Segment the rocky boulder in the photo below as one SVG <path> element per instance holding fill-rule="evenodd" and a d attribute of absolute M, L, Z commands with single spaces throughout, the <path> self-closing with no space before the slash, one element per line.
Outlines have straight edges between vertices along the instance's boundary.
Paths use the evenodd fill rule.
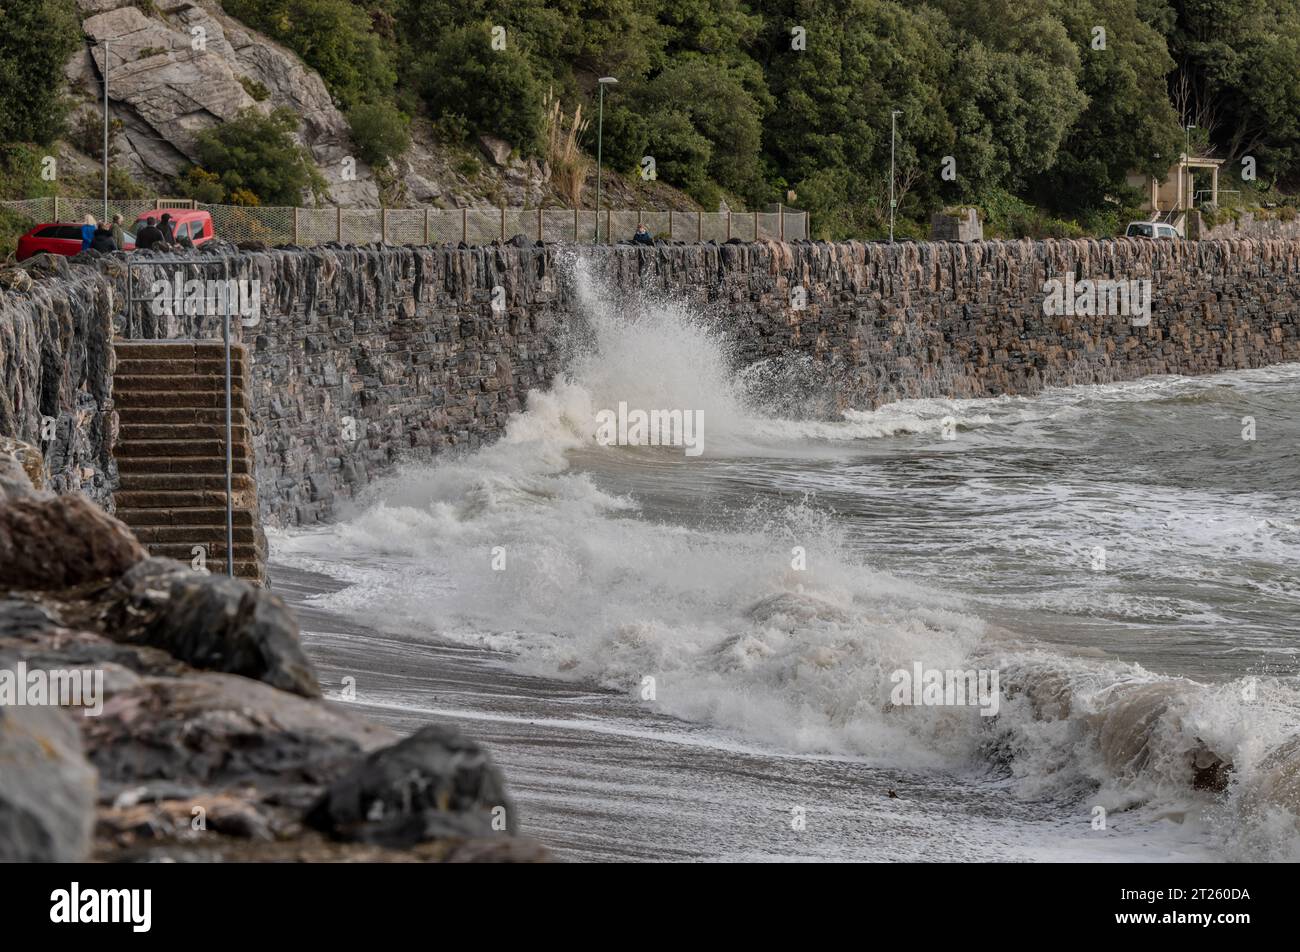
<path fill-rule="evenodd" d="M 56 707 L 0 707 L 0 862 L 83 862 L 89 855 L 94 814 L 96 775 L 82 753 L 82 740 L 72 717 Z"/>
<path fill-rule="evenodd" d="M 35 495 L 9 499 L 0 505 L 0 588 L 33 589 L 60 589 L 89 583 L 112 581 L 148 555 L 125 526 L 96 507 L 84 496 L 73 494 L 59 497 Z"/>
<path fill-rule="evenodd" d="M 302 650 L 297 623 L 278 597 L 246 581 L 194 571 L 173 559 L 149 558 L 130 569 L 106 596 L 101 619 L 105 631 L 119 641 L 154 646 L 197 668 L 241 675 L 305 697 L 318 697 L 321 693 L 314 669 Z"/>
<path fill-rule="evenodd" d="M 400 847 L 444 837 L 490 836 L 495 830 L 515 832 L 518 826 L 500 773 L 485 750 L 449 726 L 428 726 L 398 743 L 370 754 L 331 785 L 306 816 L 307 825 L 338 838 Z"/>

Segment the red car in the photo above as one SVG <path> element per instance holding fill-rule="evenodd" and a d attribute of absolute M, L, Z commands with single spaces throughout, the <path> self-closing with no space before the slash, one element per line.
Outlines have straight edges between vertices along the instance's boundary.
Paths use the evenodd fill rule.
<path fill-rule="evenodd" d="M 169 214 L 175 226 L 175 235 L 177 239 L 188 238 L 195 247 L 201 247 L 215 236 L 210 212 L 183 208 L 161 208 L 148 211 L 140 215 L 133 226 L 132 231 L 138 233 L 148 218 L 160 219 L 163 214 Z"/>
<path fill-rule="evenodd" d="M 21 261 L 41 253 L 48 253 L 69 256 L 74 256 L 82 251 L 82 235 L 83 223 L 47 223 L 36 226 L 20 237 L 16 251 L 16 260 Z M 134 248 L 133 236 L 128 232 L 124 250 L 130 250 Z"/>

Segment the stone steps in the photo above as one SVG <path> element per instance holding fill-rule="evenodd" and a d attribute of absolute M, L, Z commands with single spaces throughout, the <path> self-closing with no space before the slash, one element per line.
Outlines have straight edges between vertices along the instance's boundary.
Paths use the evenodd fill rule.
<path fill-rule="evenodd" d="M 220 342 L 188 341 L 118 341 L 113 400 L 118 411 L 119 437 L 114 452 L 119 472 L 119 488 L 115 496 L 117 514 L 152 554 L 205 565 L 209 571 L 223 575 L 226 569 L 226 453 L 224 349 Z M 246 355 L 241 345 L 234 345 L 231 356 L 231 487 L 233 504 L 233 563 L 236 575 L 262 584 L 265 580 L 266 543 L 258 515 L 247 392 Z"/>

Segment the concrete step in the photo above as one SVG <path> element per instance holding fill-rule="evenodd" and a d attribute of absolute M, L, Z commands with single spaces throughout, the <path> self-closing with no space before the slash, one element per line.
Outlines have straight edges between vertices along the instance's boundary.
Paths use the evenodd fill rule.
<path fill-rule="evenodd" d="M 115 369 L 115 374 L 132 377 L 172 375 L 179 374 L 224 377 L 225 367 L 224 359 L 190 358 L 171 359 L 153 358 L 123 358 L 119 356 Z M 244 366 L 242 355 L 232 352 L 231 367 L 232 375 L 241 376 Z"/>
<path fill-rule="evenodd" d="M 200 527 L 218 527 L 223 533 L 226 522 L 226 511 L 224 506 L 211 506 L 195 505 L 176 507 L 147 508 L 127 506 L 118 500 L 117 518 L 131 527 L 195 526 Z M 254 527 L 255 523 L 252 512 L 244 509 L 235 509 L 232 514 L 234 527 Z"/>
<path fill-rule="evenodd" d="M 159 510 L 197 508 L 205 509 L 212 508 L 221 510 L 223 523 L 226 501 L 225 491 L 206 489 L 191 489 L 169 490 L 143 489 L 139 490 L 120 490 L 114 494 L 118 517 L 126 522 L 130 522 L 123 513 L 142 510 Z M 236 508 L 236 518 L 242 511 L 251 518 L 251 510 Z M 237 507 L 241 504 L 239 488 L 235 492 Z"/>
<path fill-rule="evenodd" d="M 219 424 L 224 428 L 225 414 L 224 400 L 221 407 L 152 407 L 145 404 L 132 405 L 128 407 L 119 408 L 119 420 L 124 424 L 172 424 L 195 423 Z M 247 426 L 248 420 L 246 413 L 236 404 L 232 409 L 232 423 L 237 426 Z"/>
<path fill-rule="evenodd" d="M 135 423 L 133 410 L 128 421 L 122 419 L 123 414 L 119 413 L 119 443 L 142 441 L 199 440 L 213 440 L 224 441 L 226 432 L 224 422 L 218 423 Z M 247 444 L 251 439 L 250 428 L 245 425 L 233 425 L 232 436 L 236 444 Z"/>
<path fill-rule="evenodd" d="M 224 473 L 183 473 L 142 471 L 134 472 L 120 472 L 120 489 L 126 491 L 166 491 L 170 492 L 202 490 L 224 492 L 226 486 Z M 231 479 L 231 488 L 236 494 L 256 488 L 251 475 L 244 473 L 233 473 Z"/>
<path fill-rule="evenodd" d="M 118 407 L 127 409 L 144 408 L 212 409 L 221 408 L 224 413 L 225 401 L 225 389 L 192 389 L 146 390 L 125 389 L 119 391 L 115 385 L 113 400 Z M 193 381 L 190 386 L 198 386 Z M 239 394 L 233 396 L 238 401 Z"/>
<path fill-rule="evenodd" d="M 225 544 L 223 539 L 201 539 L 194 541 L 145 543 L 152 555 L 174 558 L 189 563 L 194 557 L 193 549 L 197 544 L 206 548 L 206 559 L 210 567 L 216 561 L 223 561 L 225 557 Z M 234 548 L 235 562 L 246 561 L 256 561 L 261 554 L 254 545 L 237 540 Z"/>
<path fill-rule="evenodd" d="M 204 474 L 223 475 L 226 471 L 226 461 L 224 457 L 121 457 L 117 459 L 119 474 L 136 473 L 161 474 Z M 230 466 L 232 474 L 251 474 L 254 467 L 250 458 L 234 458 Z"/>
<path fill-rule="evenodd" d="M 225 459 L 225 441 L 216 439 L 175 439 L 151 440 L 133 439 L 120 441 L 115 445 L 114 456 L 118 459 L 141 457 L 215 457 Z M 232 456 L 236 459 L 252 459 L 252 448 L 245 442 L 237 440 L 231 444 Z"/>
<path fill-rule="evenodd" d="M 113 347 L 119 359 L 209 359 L 224 358 L 224 342 L 219 340 L 114 340 Z M 232 355 L 244 352 L 243 345 L 232 342 L 231 349 Z"/>
<path fill-rule="evenodd" d="M 203 544 L 224 544 L 226 537 L 223 512 L 221 525 L 169 525 L 157 526 L 131 525 L 132 531 L 141 542 L 147 545 L 156 543 Z M 250 524 L 233 526 L 233 533 L 237 555 L 241 544 L 256 548 L 257 544 L 256 529 Z"/>
<path fill-rule="evenodd" d="M 263 563 L 254 558 L 241 556 L 237 550 L 234 565 L 236 577 L 261 585 L 265 584 L 266 575 Z M 212 575 L 221 576 L 226 575 L 224 558 L 215 558 L 208 557 L 205 562 L 207 571 Z M 168 555 L 153 550 L 159 547 L 150 547 L 151 554 L 162 557 L 174 558 L 186 565 L 193 565 L 194 557 L 187 548 L 183 555 Z"/>
<path fill-rule="evenodd" d="M 218 391 L 225 396 L 225 379 L 223 375 L 174 374 L 140 375 L 129 375 L 116 372 L 113 379 L 113 391 L 115 396 L 124 393 L 170 391 Z M 232 376 L 232 394 L 237 395 L 243 393 L 243 379 L 239 376 Z"/>

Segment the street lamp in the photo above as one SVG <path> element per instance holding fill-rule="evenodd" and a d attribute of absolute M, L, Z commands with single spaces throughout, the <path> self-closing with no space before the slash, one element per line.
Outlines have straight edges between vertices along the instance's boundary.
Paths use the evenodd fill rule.
<path fill-rule="evenodd" d="M 619 81 L 611 76 L 598 78 L 599 94 L 598 131 L 598 171 L 595 243 L 599 244 L 599 213 L 601 209 L 602 150 L 603 142 L 603 100 L 605 87 L 609 85 L 616 85 Z"/>
<path fill-rule="evenodd" d="M 103 66 L 102 70 L 103 84 L 104 123 L 103 136 L 103 219 L 106 223 L 109 219 L 109 129 L 110 125 L 109 106 L 109 42 L 106 36 L 102 41 L 91 35 L 87 35 L 86 39 L 90 47 L 101 46 L 103 53 Z"/>
<path fill-rule="evenodd" d="M 1186 126 L 1186 147 L 1184 155 L 1184 163 L 1183 178 L 1189 197 L 1193 195 L 1193 182 L 1191 181 L 1190 166 L 1190 132 L 1197 127 L 1190 124 Z M 1185 202 L 1185 207 L 1190 209 L 1192 205 L 1192 201 L 1190 199 Z"/>
<path fill-rule="evenodd" d="M 891 110 L 891 160 L 889 190 L 890 216 L 889 243 L 894 243 L 894 233 L 896 202 L 894 195 L 895 175 L 895 152 L 896 118 L 903 113 L 899 110 Z"/>

